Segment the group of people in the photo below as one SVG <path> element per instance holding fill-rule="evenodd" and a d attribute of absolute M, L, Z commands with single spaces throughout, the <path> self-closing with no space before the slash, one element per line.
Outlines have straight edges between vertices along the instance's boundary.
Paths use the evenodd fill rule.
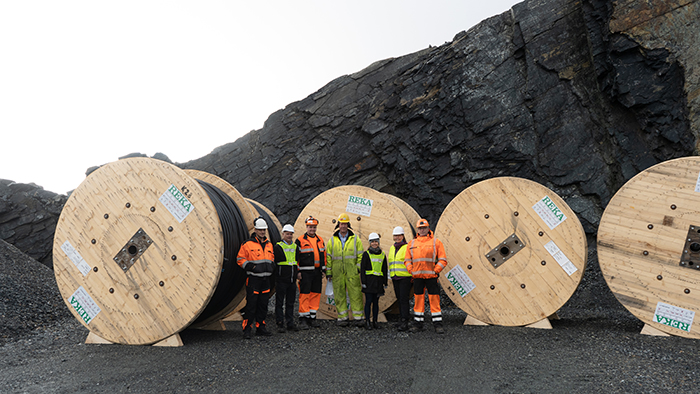
<path fill-rule="evenodd" d="M 427 291 L 432 323 L 436 333 L 443 333 L 438 280 L 439 273 L 446 267 L 447 262 L 443 244 L 434 237 L 427 220 L 421 218 L 417 223 L 417 236 L 408 244 L 402 226 L 393 229 L 393 243 L 387 255 L 381 248 L 379 234 L 369 234 L 369 247 L 365 252 L 361 238 L 353 232 L 348 214 L 344 213 L 337 218 L 336 228 L 327 245 L 317 233 L 318 220 L 312 217 L 305 219 L 306 232 L 293 241 L 295 229 L 288 223 L 282 228 L 282 240 L 274 245 L 266 237 L 268 225 L 262 217 L 255 219 L 254 230 L 249 240 L 242 245 L 237 256 L 237 263 L 247 272 L 246 285 L 246 301 L 243 324 L 244 339 L 253 338 L 253 325 L 257 336 L 273 335 L 266 327 L 267 308 L 273 279 L 276 291 L 275 315 L 278 332 L 305 330 L 319 325 L 316 319 L 320 304 L 323 276 L 327 279 L 327 286 L 332 286 L 337 312 L 337 324 L 344 327 L 350 325 L 348 305 L 355 323 L 369 330 L 378 328 L 379 298 L 384 295 L 390 278 L 399 305 L 400 319 L 397 330 L 416 332 L 422 330 L 425 316 L 425 292 Z M 297 286 L 299 290 L 299 325 L 294 322 L 294 308 Z M 412 287 L 414 292 L 414 323 L 409 327 L 410 316 L 409 303 Z"/>

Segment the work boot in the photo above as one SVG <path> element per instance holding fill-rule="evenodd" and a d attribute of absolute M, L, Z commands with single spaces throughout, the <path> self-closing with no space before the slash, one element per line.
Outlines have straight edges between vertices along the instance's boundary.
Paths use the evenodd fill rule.
<path fill-rule="evenodd" d="M 355 325 L 360 328 L 364 326 L 364 320 L 360 319 L 358 319 L 357 321 L 356 319 Z"/>
<path fill-rule="evenodd" d="M 375 329 L 379 329 L 380 328 L 377 321 L 375 319 L 372 323 L 372 327 Z"/>
<path fill-rule="evenodd" d="M 416 322 L 410 327 L 409 331 L 413 333 L 422 331 L 423 327 L 423 323 L 421 322 Z"/>
<path fill-rule="evenodd" d="M 370 330 L 372 330 L 372 326 L 369 321 L 370 320 L 365 320 L 364 323 L 365 329 Z"/>
<path fill-rule="evenodd" d="M 347 327 L 349 324 L 348 320 L 337 320 L 336 325 L 340 327 Z"/>
<path fill-rule="evenodd" d="M 309 320 L 310 326 L 314 328 L 318 328 L 320 326 L 316 318 L 309 318 Z"/>
<path fill-rule="evenodd" d="M 256 330 L 256 336 L 270 336 L 273 334 L 267 330 L 265 325 L 260 325 Z"/>
<path fill-rule="evenodd" d="M 244 330 L 243 329 L 244 339 L 251 339 L 252 337 L 252 327 L 249 325 Z"/>
<path fill-rule="evenodd" d="M 399 330 L 397 331 L 403 332 L 408 330 L 408 321 L 406 320 L 402 320 L 399 325 L 397 329 Z"/>
<path fill-rule="evenodd" d="M 286 331 L 284 324 L 280 323 L 278 323 L 277 326 L 277 332 L 280 333 L 285 333 Z"/>
<path fill-rule="evenodd" d="M 434 326 L 435 332 L 438 334 L 444 334 L 445 332 L 443 328 L 441 323 L 435 323 Z"/>
<path fill-rule="evenodd" d="M 303 317 L 299 319 L 299 329 L 304 330 L 308 330 L 309 328 L 307 321 L 307 318 Z"/>
<path fill-rule="evenodd" d="M 287 331 L 295 331 L 293 332 L 299 331 L 299 328 L 293 323 L 295 322 L 289 322 L 291 323 L 287 324 Z"/>

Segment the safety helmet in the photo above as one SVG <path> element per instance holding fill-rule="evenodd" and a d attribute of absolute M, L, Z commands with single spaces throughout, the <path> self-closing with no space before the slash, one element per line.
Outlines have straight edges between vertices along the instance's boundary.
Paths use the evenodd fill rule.
<path fill-rule="evenodd" d="M 268 226 L 266 222 L 262 217 L 259 217 L 255 219 L 254 224 L 254 228 L 257 229 L 268 229 Z"/>
<path fill-rule="evenodd" d="M 290 224 L 285 224 L 283 227 L 282 231 L 285 232 L 290 232 L 294 233 L 295 232 L 293 226 Z"/>
<path fill-rule="evenodd" d="M 318 226 L 318 220 L 316 219 L 311 216 L 310 216 L 305 220 L 305 224 L 308 226 Z"/>
<path fill-rule="evenodd" d="M 350 221 L 349 216 L 347 213 L 344 213 L 340 214 L 337 220 L 340 223 L 349 223 Z"/>
<path fill-rule="evenodd" d="M 380 236 L 376 233 L 370 233 L 368 239 L 370 242 L 374 240 L 377 240 L 377 242 L 380 238 Z"/>
<path fill-rule="evenodd" d="M 393 231 L 393 235 L 403 235 L 405 234 L 403 228 L 399 226 L 396 226 Z"/>
<path fill-rule="evenodd" d="M 425 219 L 421 219 L 417 221 L 416 228 L 427 227 L 429 227 L 428 221 Z"/>

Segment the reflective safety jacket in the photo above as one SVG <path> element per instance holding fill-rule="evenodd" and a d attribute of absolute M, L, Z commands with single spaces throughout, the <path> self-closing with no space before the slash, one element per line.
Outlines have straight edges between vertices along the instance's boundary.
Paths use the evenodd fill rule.
<path fill-rule="evenodd" d="M 300 270 L 312 270 L 315 268 L 321 268 L 321 270 L 326 270 L 326 248 L 323 239 L 317 234 L 312 237 L 307 234 L 305 234 L 296 240 L 296 244 L 299 245 L 300 251 L 300 255 L 298 259 Z"/>
<path fill-rule="evenodd" d="M 371 293 L 384 294 L 384 288 L 388 283 L 387 261 L 385 253 L 381 249 L 377 255 L 377 250 L 372 251 L 368 250 L 362 254 L 361 263 L 361 269 L 360 273 L 362 286 L 362 291 L 366 293 Z"/>
<path fill-rule="evenodd" d="M 257 236 L 253 233 L 250 239 L 241 246 L 237 258 L 237 262 L 250 276 L 265 277 L 271 276 L 274 270 L 274 253 L 272 243 L 266 238 L 261 241 Z"/>
<path fill-rule="evenodd" d="M 297 260 L 299 253 L 299 247 L 297 243 L 287 244 L 282 240 L 274 245 L 273 252 L 274 250 L 274 261 L 277 267 L 275 272 L 276 280 L 281 283 L 284 282 L 293 283 L 298 269 L 297 267 L 298 263 Z"/>
<path fill-rule="evenodd" d="M 413 277 L 422 278 L 435 278 L 444 269 L 447 264 L 446 256 L 442 242 L 434 237 L 433 232 L 431 231 L 424 237 L 419 236 L 410 242 L 405 258 L 405 263 L 407 270 L 411 273 Z"/>
<path fill-rule="evenodd" d="M 394 280 L 394 278 L 398 279 L 404 277 L 412 277 L 405 265 L 405 256 L 408 246 L 407 244 L 403 244 L 398 250 L 392 244 L 387 257 L 389 274 Z"/>
<path fill-rule="evenodd" d="M 339 230 L 337 230 L 331 238 L 326 252 L 328 259 L 326 263 L 326 274 L 341 277 L 342 275 L 355 276 L 359 275 L 359 270 L 363 248 L 362 240 L 357 237 L 352 230 L 348 229 L 349 234 L 344 247 L 339 237 Z"/>

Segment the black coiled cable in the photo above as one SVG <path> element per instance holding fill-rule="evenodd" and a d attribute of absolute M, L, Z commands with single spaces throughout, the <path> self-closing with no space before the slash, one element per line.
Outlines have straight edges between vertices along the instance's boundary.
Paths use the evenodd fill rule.
<path fill-rule="evenodd" d="M 209 196 L 219 216 L 224 238 L 224 258 L 221 275 L 217 286 L 209 302 L 194 324 L 205 320 L 226 308 L 245 285 L 246 273 L 237 263 L 237 257 L 240 247 L 248 240 L 248 230 L 242 214 L 235 202 L 226 194 L 216 187 L 204 181 L 197 180 Z"/>

